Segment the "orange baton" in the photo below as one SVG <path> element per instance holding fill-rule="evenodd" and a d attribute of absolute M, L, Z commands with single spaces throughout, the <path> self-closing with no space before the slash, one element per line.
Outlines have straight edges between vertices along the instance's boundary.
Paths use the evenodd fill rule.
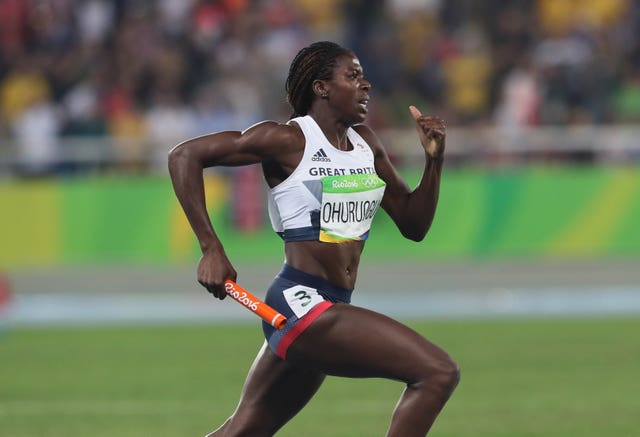
<path fill-rule="evenodd" d="M 225 280 L 225 290 L 228 295 L 248 309 L 276 328 L 280 329 L 284 328 L 287 320 L 284 316 L 261 300 L 240 286 L 235 282 L 231 280 Z"/>

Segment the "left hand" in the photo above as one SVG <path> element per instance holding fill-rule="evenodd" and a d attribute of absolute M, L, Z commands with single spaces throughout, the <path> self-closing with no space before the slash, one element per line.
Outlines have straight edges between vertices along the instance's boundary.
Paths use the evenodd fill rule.
<path fill-rule="evenodd" d="M 429 157 L 435 159 L 442 159 L 444 154 L 446 133 L 444 120 L 436 116 L 426 115 L 422 115 L 420 111 L 414 106 L 410 106 L 409 109 L 416 123 L 416 127 L 421 143 Z"/>

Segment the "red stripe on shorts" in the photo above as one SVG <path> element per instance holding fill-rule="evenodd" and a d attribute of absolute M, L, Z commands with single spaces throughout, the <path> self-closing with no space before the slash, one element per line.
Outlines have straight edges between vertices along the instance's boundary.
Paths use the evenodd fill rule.
<path fill-rule="evenodd" d="M 276 351 L 277 355 L 284 360 L 289 347 L 298 336 L 318 317 L 326 310 L 334 304 L 328 301 L 323 301 L 314 307 L 285 334 L 279 342 Z"/>

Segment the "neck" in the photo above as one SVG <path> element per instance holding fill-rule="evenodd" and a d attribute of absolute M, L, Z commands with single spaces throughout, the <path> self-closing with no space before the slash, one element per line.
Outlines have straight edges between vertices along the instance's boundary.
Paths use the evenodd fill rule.
<path fill-rule="evenodd" d="M 308 113 L 316 122 L 329 142 L 336 148 L 339 150 L 345 151 L 350 150 L 350 147 L 347 135 L 347 131 L 349 126 L 334 118 L 323 116 L 316 112 L 312 113 Z"/>

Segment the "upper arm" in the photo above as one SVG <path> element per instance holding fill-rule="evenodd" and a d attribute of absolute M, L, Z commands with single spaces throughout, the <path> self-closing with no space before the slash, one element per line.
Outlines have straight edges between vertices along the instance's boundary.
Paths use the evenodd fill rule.
<path fill-rule="evenodd" d="M 204 167 L 220 165 L 225 166 L 236 166 L 260 163 L 276 159 L 290 152 L 295 144 L 296 134 L 293 127 L 270 121 L 266 121 L 254 125 L 243 131 L 224 131 L 210 134 L 190 139 L 179 144 L 169 153 L 173 155 L 185 154 L 196 160 Z"/>
<path fill-rule="evenodd" d="M 376 174 L 386 183 L 385 193 L 383 197 L 381 206 L 391 217 L 395 222 L 399 218 L 402 202 L 404 202 L 411 191 L 408 185 L 393 165 L 385 148 L 379 139 L 371 129 L 363 125 L 358 125 L 356 130 L 370 146 L 374 154 Z"/>

